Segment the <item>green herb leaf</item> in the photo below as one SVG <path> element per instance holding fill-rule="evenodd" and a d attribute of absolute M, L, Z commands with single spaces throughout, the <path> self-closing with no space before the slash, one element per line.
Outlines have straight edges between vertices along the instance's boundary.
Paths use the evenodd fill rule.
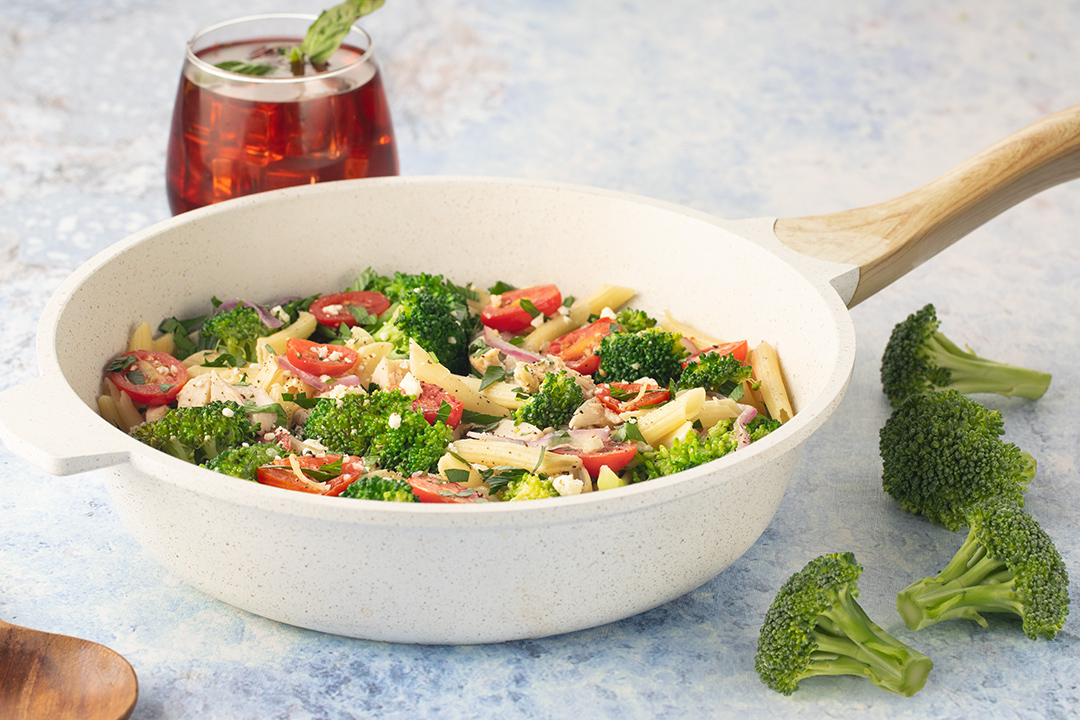
<path fill-rule="evenodd" d="M 612 439 L 618 442 L 636 442 L 647 443 L 642 434 L 635 420 L 631 420 L 619 426 L 612 434 Z"/>
<path fill-rule="evenodd" d="M 309 397 L 305 394 L 301 393 L 282 393 L 282 398 L 283 400 L 295 403 L 305 409 L 312 409 L 318 402 L 320 398 L 315 398 Z"/>
<path fill-rule="evenodd" d="M 126 373 L 125 376 L 133 385 L 141 386 L 146 384 L 146 379 L 140 370 L 133 370 Z"/>
<path fill-rule="evenodd" d="M 378 316 L 370 313 L 363 306 L 355 305 L 346 305 L 346 307 L 359 325 L 364 326 L 370 325 L 378 321 Z"/>
<path fill-rule="evenodd" d="M 201 365 L 204 367 L 213 367 L 217 368 L 228 367 L 242 367 L 248 364 L 245 358 L 235 356 L 229 353 L 223 353 L 211 360 L 205 360 Z"/>
<path fill-rule="evenodd" d="M 452 410 L 452 408 L 449 403 L 443 400 L 436 414 L 436 421 L 440 421 L 445 424 Z"/>
<path fill-rule="evenodd" d="M 114 359 L 109 363 L 106 369 L 109 372 L 124 372 L 133 364 L 137 362 L 137 358 L 133 355 L 125 355 Z"/>
<path fill-rule="evenodd" d="M 539 316 L 541 312 L 532 301 L 526 298 L 522 298 L 520 301 L 520 306 L 534 319 Z"/>
<path fill-rule="evenodd" d="M 274 66 L 268 63 L 256 63 L 233 60 L 216 63 L 214 67 L 233 73 L 251 76 L 264 76 L 274 72 Z"/>
<path fill-rule="evenodd" d="M 321 13 L 310 27 L 299 48 L 314 66 L 327 63 L 334 52 L 338 49 L 354 23 L 361 17 L 372 12 L 382 6 L 386 0 L 348 0 Z"/>
<path fill-rule="evenodd" d="M 469 479 L 470 471 L 468 470 L 457 468 L 446 468 L 445 473 L 448 481 L 461 484 L 466 483 Z"/>
<path fill-rule="evenodd" d="M 499 423 L 503 418 L 499 416 L 485 414 L 465 409 L 463 412 L 462 424 L 466 424 L 487 426 Z"/>
<path fill-rule="evenodd" d="M 500 365 L 493 365 L 486 368 L 479 387 L 479 391 L 482 392 L 488 387 L 496 382 L 502 381 L 505 377 L 505 369 Z"/>
<path fill-rule="evenodd" d="M 489 293 L 497 295 L 500 295 L 518 288 L 501 280 L 500 280 L 488 289 Z"/>

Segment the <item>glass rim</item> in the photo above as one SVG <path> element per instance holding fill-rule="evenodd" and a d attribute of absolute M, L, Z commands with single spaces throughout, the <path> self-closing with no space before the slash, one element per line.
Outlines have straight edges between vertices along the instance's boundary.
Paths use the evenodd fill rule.
<path fill-rule="evenodd" d="M 193 48 L 196 41 L 211 32 L 227 27 L 260 20 L 308 20 L 309 24 L 317 19 L 316 15 L 297 13 L 269 13 L 244 16 L 212 24 L 199 30 L 185 44 L 185 59 L 200 70 L 234 82 L 248 82 L 262 84 L 289 84 L 310 82 L 317 79 L 321 80 L 347 73 L 366 62 L 373 56 L 374 42 L 369 33 L 357 24 L 353 24 L 346 38 L 356 32 L 367 39 L 367 46 L 358 57 L 348 64 L 330 71 L 296 77 L 272 77 L 242 74 L 222 69 L 207 62 L 198 57 Z"/>

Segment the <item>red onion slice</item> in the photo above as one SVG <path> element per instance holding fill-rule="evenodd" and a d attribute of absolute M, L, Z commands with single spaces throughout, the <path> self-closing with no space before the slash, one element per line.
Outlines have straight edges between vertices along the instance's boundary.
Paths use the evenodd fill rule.
<path fill-rule="evenodd" d="M 513 358 L 527 362 L 537 362 L 543 360 L 544 356 L 524 349 L 516 346 L 503 339 L 500 333 L 490 328 L 485 327 L 483 337 L 485 342 L 488 346 L 496 349 Z"/>
<path fill-rule="evenodd" d="M 338 378 L 333 378 L 331 382 L 323 381 L 320 377 L 308 372 L 302 370 L 293 365 L 284 355 L 277 355 L 276 360 L 279 368 L 297 377 L 320 392 L 326 391 L 336 386 L 357 386 L 361 384 L 360 378 L 354 375 L 348 375 Z"/>

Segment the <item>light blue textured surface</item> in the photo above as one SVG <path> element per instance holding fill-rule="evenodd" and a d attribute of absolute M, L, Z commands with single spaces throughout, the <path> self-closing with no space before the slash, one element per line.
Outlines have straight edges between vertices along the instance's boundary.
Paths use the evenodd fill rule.
<path fill-rule="evenodd" d="M 745 556 L 705 586 L 661 608 L 609 626 L 549 639 L 474 647 L 412 647 L 351 640 L 290 628 L 233 609 L 178 583 L 144 555 L 117 520 L 99 479 L 49 477 L 0 448 L 0 617 L 17 624 L 94 639 L 126 655 L 138 672 L 141 694 L 134 718 L 450 718 L 943 717 L 1065 718 L 1080 715 L 1080 647 L 1075 616 L 1054 642 L 1027 640 L 1012 620 L 992 619 L 988 630 L 962 621 L 909 633 L 895 614 L 895 593 L 915 578 L 938 570 L 959 544 L 959 536 L 902 513 L 881 491 L 876 432 L 889 413 L 877 377 L 877 362 L 891 325 L 929 300 L 936 303 L 946 333 L 984 355 L 1052 371 L 1055 382 L 1039 402 L 979 398 L 1004 413 L 1008 438 L 1039 459 L 1027 506 L 1056 540 L 1073 578 L 1080 578 L 1078 446 L 1080 247 L 1076 240 L 1080 186 L 1054 188 L 1001 216 L 852 311 L 860 346 L 851 389 L 836 414 L 810 441 L 774 522 Z M 636 192 L 734 218 L 817 214 L 872 203 L 914 188 L 1028 122 L 1077 102 L 1080 3 L 1057 0 L 757 2 L 392 0 L 365 24 L 376 38 L 397 127 L 403 174 L 505 175 L 558 180 Z M 5 309 L 2 388 L 35 377 L 34 338 L 39 312 L 58 283 L 91 254 L 168 215 L 163 188 L 164 151 L 183 42 L 202 24 L 263 10 L 320 10 L 322 1 L 4 0 L 0 12 L 0 300 Z M 908 700 L 849 677 L 811 680 L 791 699 L 766 690 L 752 669 L 760 619 L 782 581 L 818 553 L 851 549 L 864 565 L 862 604 L 874 619 L 936 661 L 926 689 Z M 448 606 L 445 619 L 485 609 Z M 733 271 L 716 259 L 717 283 Z"/>

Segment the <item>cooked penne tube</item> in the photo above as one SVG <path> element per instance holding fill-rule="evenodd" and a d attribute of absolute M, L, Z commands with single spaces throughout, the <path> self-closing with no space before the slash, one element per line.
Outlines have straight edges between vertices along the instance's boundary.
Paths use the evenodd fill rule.
<path fill-rule="evenodd" d="M 685 421 L 671 433 L 665 436 L 658 441 L 658 445 L 664 447 L 671 448 L 676 440 L 683 440 L 690 434 L 694 432 L 694 427 L 692 421 Z"/>
<path fill-rule="evenodd" d="M 769 343 L 763 341 L 752 350 L 750 359 L 753 370 L 754 377 L 759 383 L 758 390 L 771 417 L 784 423 L 791 419 L 793 412 L 785 386 L 779 361 L 776 351 Z"/>
<path fill-rule="evenodd" d="M 444 389 L 460 401 L 466 410 L 495 416 L 504 417 L 510 415 L 510 410 L 496 403 L 473 389 L 463 381 L 463 377 L 454 375 L 444 366 L 436 362 L 428 352 L 412 341 L 410 347 L 409 370 L 417 380 L 434 384 Z"/>
<path fill-rule="evenodd" d="M 541 447 L 506 441 L 486 440 L 466 438 L 452 443 L 449 449 L 470 463 L 487 467 L 506 465 L 548 475 L 569 474 L 579 475 L 583 468 L 581 459 L 572 455 L 562 455 L 547 451 Z"/>
<path fill-rule="evenodd" d="M 672 401 L 647 412 L 641 415 L 638 420 L 638 428 L 647 443 L 654 447 L 664 437 L 674 432 L 686 421 L 693 421 L 701 410 L 707 394 L 703 388 L 693 388 L 679 392 Z"/>
<path fill-rule="evenodd" d="M 615 310 L 619 309 L 628 302 L 636 293 L 635 289 L 622 286 L 603 284 L 582 301 L 588 312 L 587 314 L 599 315 L 605 307 Z"/>
<path fill-rule="evenodd" d="M 438 463 L 438 471 L 441 476 L 448 481 L 452 479 L 447 475 L 447 470 L 463 470 L 469 473 L 467 481 L 453 480 L 466 487 L 473 488 L 478 487 L 483 484 L 483 480 L 480 474 L 470 463 L 466 462 L 450 453 L 446 453 L 440 459 Z"/>
<path fill-rule="evenodd" d="M 737 418 L 740 413 L 739 405 L 735 401 L 725 397 L 709 398 L 704 401 L 696 419 L 705 430 L 710 429 L 722 420 Z"/>
<path fill-rule="evenodd" d="M 482 396 L 509 410 L 518 409 L 525 401 L 518 398 L 517 386 L 503 381 L 499 381 L 491 384 L 482 391 L 478 390 L 482 379 L 470 376 L 458 376 L 460 381 Z"/>
<path fill-rule="evenodd" d="M 522 344 L 525 349 L 537 352 L 554 340 L 580 327 L 582 323 L 574 320 L 569 314 L 558 313 L 537 327 L 525 337 Z"/>
<path fill-rule="evenodd" d="M 153 340 L 151 348 L 153 351 L 165 353 L 171 355 L 175 355 L 177 350 L 175 345 L 173 333 L 167 333 Z"/>
<path fill-rule="evenodd" d="M 658 322 L 659 327 L 668 332 L 677 332 L 686 337 L 692 338 L 700 347 L 722 344 L 720 340 L 705 334 L 692 327 L 677 320 L 672 316 L 669 310 L 665 310 L 663 319 Z"/>
<path fill-rule="evenodd" d="M 149 323 L 145 322 L 138 325 L 132 333 L 129 340 L 128 351 L 148 351 L 153 349 L 153 344 L 152 331 Z"/>
<path fill-rule="evenodd" d="M 275 354 L 280 355 L 285 353 L 288 339 L 293 338 L 299 338 L 306 339 L 314 332 L 318 324 L 314 315 L 309 312 L 301 311 L 296 321 L 289 325 L 283 327 L 273 334 L 257 341 L 258 362 L 262 362 L 267 354 Z"/>

